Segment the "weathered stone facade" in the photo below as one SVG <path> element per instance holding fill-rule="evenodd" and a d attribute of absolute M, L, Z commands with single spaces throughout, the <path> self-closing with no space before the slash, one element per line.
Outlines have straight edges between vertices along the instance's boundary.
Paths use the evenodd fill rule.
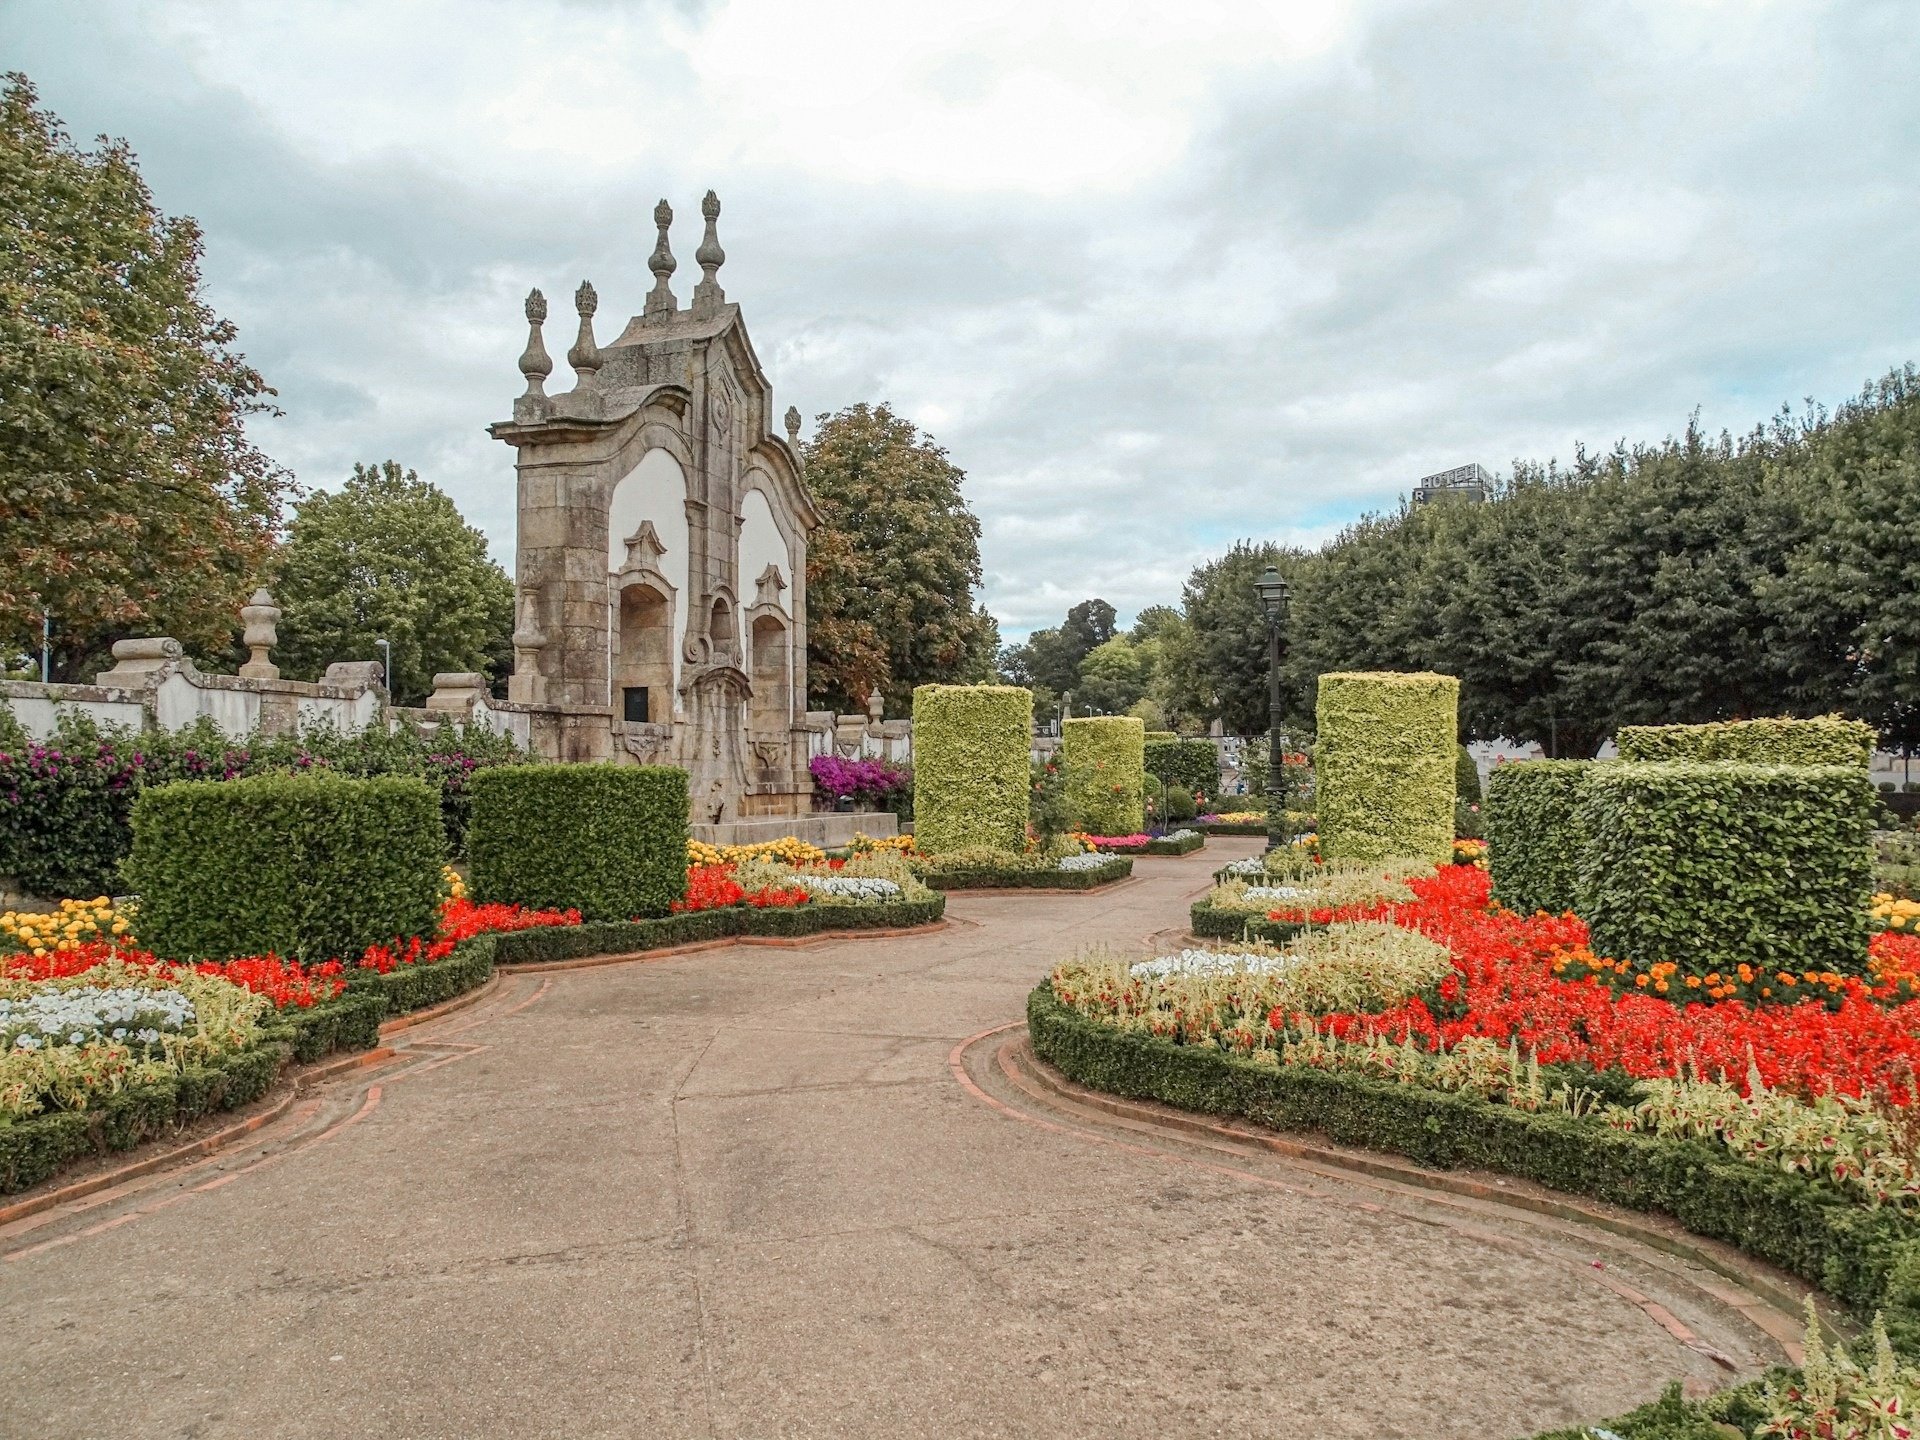
<path fill-rule="evenodd" d="M 543 341 L 546 302 L 537 289 L 528 298 L 529 341 L 519 365 L 528 382 L 511 419 L 491 426 L 491 435 L 515 448 L 518 474 L 517 619 L 510 701 L 535 713 L 535 746 L 555 759 L 668 763 L 688 770 L 696 823 L 799 814 L 809 809 L 805 580 L 807 540 L 819 519 L 802 479 L 797 412 L 787 411 L 784 437 L 773 433 L 774 400 L 739 313 L 717 282 L 719 202 L 710 191 L 702 205 L 706 234 L 695 256 L 704 273 L 686 310 L 671 291 L 670 209 L 663 200 L 654 213 L 659 239 L 649 263 L 656 281 L 642 311 L 604 348 L 593 336 L 597 294 L 584 282 L 575 295 L 579 331 L 567 357 L 577 381 L 564 395 L 544 393 L 553 367 Z"/>

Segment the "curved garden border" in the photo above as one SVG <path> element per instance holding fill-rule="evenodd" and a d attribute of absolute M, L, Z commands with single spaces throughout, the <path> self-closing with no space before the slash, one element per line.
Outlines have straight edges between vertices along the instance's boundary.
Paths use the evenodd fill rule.
<path fill-rule="evenodd" d="M 1028 1029 L 1035 1054 L 1087 1088 L 1210 1114 L 1241 1116 L 1274 1130 L 1318 1132 L 1341 1144 L 1403 1155 L 1435 1169 L 1474 1167 L 1509 1174 L 1561 1191 L 1670 1217 L 1697 1235 L 1724 1242 L 1813 1284 L 1865 1316 L 1880 1310 L 1895 1346 L 1909 1355 L 1920 1345 L 1920 1224 L 1889 1209 L 1866 1209 L 1816 1181 L 1731 1160 L 1702 1144 L 1617 1131 L 1554 1113 L 1531 1114 L 1475 1098 L 1309 1067 L 1266 1067 L 1214 1050 L 1116 1030 L 1081 1016 L 1056 998 L 1047 981 L 1028 996 Z M 1609 1424 L 1625 1436 L 1711 1435 L 1676 1393 Z M 1558 1433 L 1584 1440 L 1586 1429 Z"/>
<path fill-rule="evenodd" d="M 901 900 L 868 905 L 812 905 L 791 909 L 736 906 L 638 921 L 589 923 L 575 926 L 546 926 L 495 935 L 494 963 L 514 967 L 605 956 L 624 956 L 712 941 L 739 938 L 796 938 L 875 931 L 895 932 L 934 925 L 944 917 L 945 896 L 936 895 L 924 900 Z"/>
<path fill-rule="evenodd" d="M 1262 915 L 1216 907 L 1204 899 L 1192 903 L 1190 910 L 1190 933 L 1198 939 L 1250 940 L 1282 943 L 1296 937 L 1310 927 L 1306 922 L 1274 921 Z"/>
<path fill-rule="evenodd" d="M 1178 840 L 1165 836 L 1154 838 L 1139 846 L 1117 847 L 1108 847 L 1094 841 L 1095 848 L 1099 853 L 1133 858 L 1141 856 L 1176 857 L 1192 854 L 1204 848 L 1206 835 L 1196 832 Z"/>
<path fill-rule="evenodd" d="M 923 882 L 935 890 L 1087 891 L 1118 882 L 1132 876 L 1133 861 L 1130 856 L 1107 856 L 1109 863 L 1098 867 L 1079 870 L 970 870 L 928 874 Z"/>

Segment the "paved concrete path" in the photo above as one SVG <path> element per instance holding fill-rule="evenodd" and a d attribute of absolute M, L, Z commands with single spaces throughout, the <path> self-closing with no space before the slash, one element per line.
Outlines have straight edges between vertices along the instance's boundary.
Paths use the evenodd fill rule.
<path fill-rule="evenodd" d="M 957 1080 L 948 1062 L 959 1040 L 1021 1016 L 1025 993 L 1061 953 L 1093 939 L 1126 944 L 1177 926 L 1213 866 L 1256 843 L 1215 841 L 1197 858 L 1140 862 L 1135 882 L 1095 896 L 955 898 L 941 933 L 789 950 L 731 948 L 654 962 L 505 978 L 479 1006 L 423 1028 L 404 1066 L 332 1082 L 248 1147 L 0 1239 L 0 1436 L 471 1437 L 1492 1436 L 1599 1417 L 1651 1397 L 1669 1377 L 1717 1383 L 1723 1372 L 1553 1246 L 1415 1216 L 1340 1184 L 1291 1185 L 1279 1160 L 1258 1174 L 992 1106 Z M 1765 1349 L 1735 1318 L 1675 1293 L 1691 1327 L 1746 1364 Z"/>

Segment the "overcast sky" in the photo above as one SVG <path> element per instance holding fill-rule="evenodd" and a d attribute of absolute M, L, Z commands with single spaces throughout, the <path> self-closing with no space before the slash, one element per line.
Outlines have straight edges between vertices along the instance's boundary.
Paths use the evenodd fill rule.
<path fill-rule="evenodd" d="M 0 67 L 24 69 L 75 135 L 128 138 L 163 208 L 203 224 L 208 292 L 287 411 L 255 437 L 308 488 L 336 487 L 355 460 L 399 459 L 446 489 L 512 565 L 513 458 L 483 427 L 511 413 L 530 285 L 555 298 L 554 356 L 570 342 L 570 291 L 585 276 L 599 289 L 602 341 L 643 304 L 655 199 L 672 199 L 681 303 L 691 294 L 702 192 L 722 196 L 723 286 L 739 302 L 778 399 L 808 415 L 886 398 L 951 450 L 984 528 L 985 600 L 1013 637 L 1097 593 L 1122 610 L 1174 600 L 1190 567 L 1242 535 L 1313 543 L 1440 469 L 1664 437 L 1688 418 L 1740 429 L 1804 395 L 1835 402 L 1920 349 L 1920 32 L 1913 0 L 1878 3 L 1119 3 L 744 0 L 707 4 L 574 0 L 217 4 L 0 0 Z"/>

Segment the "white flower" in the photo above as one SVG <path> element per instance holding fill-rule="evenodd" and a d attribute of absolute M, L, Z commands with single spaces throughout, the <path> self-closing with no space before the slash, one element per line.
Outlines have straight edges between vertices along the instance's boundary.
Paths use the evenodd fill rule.
<path fill-rule="evenodd" d="M 1238 974 L 1276 974 L 1298 963 L 1298 957 L 1289 955 L 1266 955 L 1244 952 L 1221 952 L 1191 948 L 1150 960 L 1134 963 L 1130 968 L 1132 974 L 1139 978 L 1162 979 L 1177 975 L 1190 976 L 1208 976 Z"/>
<path fill-rule="evenodd" d="M 1305 889 L 1293 886 L 1248 886 L 1244 897 L 1250 901 L 1285 901 L 1298 899 L 1310 893 Z"/>
<path fill-rule="evenodd" d="M 878 903 L 899 898 L 902 893 L 901 887 L 894 881 L 876 877 L 825 876 L 803 875 L 798 878 L 798 883 L 812 895 L 822 895 L 865 902 Z"/>
<path fill-rule="evenodd" d="M 1112 862 L 1113 857 L 1096 853 L 1086 853 L 1064 857 L 1057 862 L 1058 870 L 1074 872 L 1102 869 Z"/>

